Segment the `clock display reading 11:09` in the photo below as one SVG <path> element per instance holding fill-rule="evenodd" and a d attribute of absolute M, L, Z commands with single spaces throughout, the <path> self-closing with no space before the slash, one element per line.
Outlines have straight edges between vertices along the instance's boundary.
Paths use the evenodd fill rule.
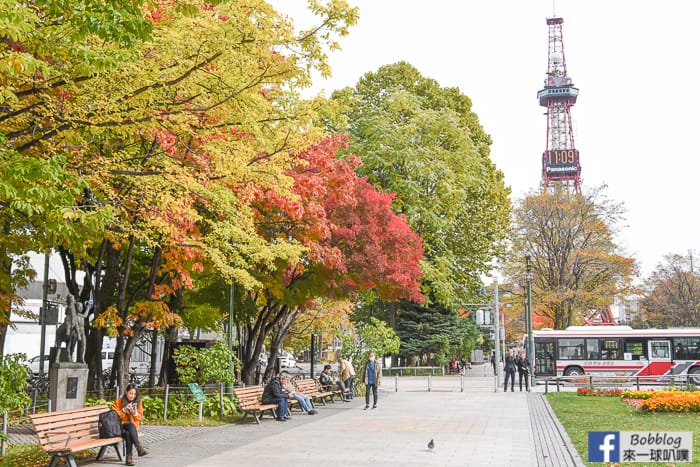
<path fill-rule="evenodd" d="M 579 151 L 575 149 L 558 149 L 554 150 L 548 150 L 543 153 L 543 169 L 547 174 L 570 175 L 576 174 L 580 170 L 579 161 Z"/>

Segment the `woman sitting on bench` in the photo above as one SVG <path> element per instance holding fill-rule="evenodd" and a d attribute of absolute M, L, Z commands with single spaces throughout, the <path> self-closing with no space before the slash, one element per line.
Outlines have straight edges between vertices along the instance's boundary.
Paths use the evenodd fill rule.
<path fill-rule="evenodd" d="M 122 436 L 125 440 L 126 446 L 126 465 L 131 466 L 135 465 L 132 454 L 134 445 L 136 447 L 139 457 L 149 454 L 143 447 L 138 438 L 138 432 L 141 420 L 143 416 L 143 408 L 139 392 L 137 388 L 133 383 L 126 386 L 124 394 L 116 399 L 112 407 L 119 415 L 122 423 Z"/>

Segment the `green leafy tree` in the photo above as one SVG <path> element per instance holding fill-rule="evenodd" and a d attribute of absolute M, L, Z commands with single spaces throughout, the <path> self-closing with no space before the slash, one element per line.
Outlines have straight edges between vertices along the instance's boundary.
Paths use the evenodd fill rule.
<path fill-rule="evenodd" d="M 382 321 L 372 317 L 365 323 L 357 324 L 357 336 L 345 335 L 341 338 L 343 346 L 342 352 L 345 357 L 354 361 L 359 362 L 367 360 L 370 351 L 374 351 L 379 357 L 396 353 L 399 351 L 401 343 L 400 339 L 391 327 Z"/>
<path fill-rule="evenodd" d="M 464 303 L 469 303 L 473 294 L 481 288 L 480 276 L 489 271 L 491 259 L 502 252 L 502 245 L 507 229 L 510 204 L 502 172 L 496 169 L 489 156 L 490 139 L 471 110 L 471 100 L 457 89 L 441 87 L 436 81 L 423 77 L 411 64 L 400 62 L 363 75 L 355 87 L 333 92 L 331 104 L 324 109 L 323 118 L 328 128 L 350 134 L 348 152 L 359 156 L 363 163 L 356 171 L 383 192 L 396 193 L 392 206 L 395 211 L 406 216 L 409 226 L 423 237 L 425 252 L 423 290 L 428 300 L 457 309 Z"/>
<path fill-rule="evenodd" d="M 463 317 L 457 312 L 434 304 L 427 307 L 422 307 L 410 304 L 405 304 L 397 318 L 397 333 L 401 340 L 401 346 L 398 354 L 407 361 L 426 362 L 433 357 L 436 363 L 442 364 L 451 357 L 463 357 L 468 359 L 479 338 L 479 331 L 477 327 L 470 319 Z"/>
<path fill-rule="evenodd" d="M 48 246 L 61 245 L 70 292 L 82 299 L 94 295 L 94 321 L 103 327 L 89 333 L 88 355 L 93 381 L 101 372 L 99 354 L 104 331 L 119 334 L 118 360 L 112 368 L 122 380 L 137 339 L 147 331 L 176 324 L 179 289 L 192 286 L 192 272 L 206 269 L 248 288 L 260 285 L 250 271 L 258 266 L 273 267 L 278 257 L 300 256 L 301 247 L 278 239 L 269 244 L 258 233 L 249 200 L 254 193 L 274 188 L 283 194 L 290 184 L 282 171 L 291 164 L 290 151 L 306 147 L 321 133 L 309 125 L 313 106 L 299 98 L 298 89 L 309 85 L 312 69 L 328 72 L 324 48 L 337 46 L 334 39 L 355 22 L 358 14 L 344 2 L 312 3 L 313 12 L 321 16 L 322 27 L 297 36 L 290 22 L 280 16 L 263 0 L 190 4 L 181 2 L 133 3 L 133 8 L 113 1 L 87 6 L 77 2 L 50 3 L 31 8 L 3 9 L 20 15 L 15 22 L 25 28 L 4 47 L 40 58 L 39 48 L 52 42 L 52 33 L 61 39 L 42 74 L 30 70 L 20 76 L 6 75 L 15 91 L 11 104 L 0 107 L 0 134 L 4 150 L 22 160 L 64 158 L 67 172 L 87 182 L 86 193 L 92 210 L 112 210 L 95 234 L 79 228 L 93 248 L 79 249 L 80 243 L 42 242 Z M 87 19 L 80 36 L 71 30 L 82 17 L 74 12 L 82 11 Z M 81 267 L 90 279 L 81 287 L 76 278 Z M 45 6 L 49 24 L 39 19 Z M 71 199 L 70 206 L 85 204 Z"/>

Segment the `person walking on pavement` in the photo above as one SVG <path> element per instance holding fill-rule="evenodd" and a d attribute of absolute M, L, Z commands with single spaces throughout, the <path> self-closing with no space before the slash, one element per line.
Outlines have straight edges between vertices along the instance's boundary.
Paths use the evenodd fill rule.
<path fill-rule="evenodd" d="M 364 410 L 369 409 L 370 391 L 371 390 L 373 394 L 373 404 L 372 409 L 377 409 L 378 391 L 377 393 L 378 387 L 381 383 L 382 372 L 381 363 L 376 360 L 376 355 L 374 351 L 371 351 L 369 355 L 369 359 L 364 366 L 362 376 L 362 382 L 366 384 L 365 399 L 366 404 Z"/>
<path fill-rule="evenodd" d="M 526 356 L 524 351 L 520 351 L 516 360 L 516 364 L 518 372 L 519 378 L 519 384 L 520 390 L 522 393 L 523 385 L 523 378 L 525 381 L 525 388 L 529 393 L 529 369 L 530 363 Z"/>
<path fill-rule="evenodd" d="M 133 383 L 126 386 L 124 394 L 116 399 L 111 407 L 119 416 L 122 426 L 122 436 L 125 442 L 126 454 L 125 465 L 130 466 L 135 465 L 133 458 L 133 448 L 135 445 L 139 457 L 149 454 L 143 447 L 139 440 L 138 433 L 140 422 L 143 416 L 143 407 L 139 391 Z"/>
<path fill-rule="evenodd" d="M 347 360 L 339 355 L 338 360 L 339 366 L 339 370 L 340 378 L 344 385 L 346 391 L 345 398 L 347 400 L 352 400 L 354 397 L 354 379 L 356 374 L 353 365 Z"/>
<path fill-rule="evenodd" d="M 513 355 L 513 350 L 509 349 L 506 355 L 505 360 L 504 372 L 505 372 L 504 392 L 507 391 L 508 382 L 510 377 L 511 387 L 511 391 L 514 392 L 514 382 L 516 367 L 515 359 Z"/>

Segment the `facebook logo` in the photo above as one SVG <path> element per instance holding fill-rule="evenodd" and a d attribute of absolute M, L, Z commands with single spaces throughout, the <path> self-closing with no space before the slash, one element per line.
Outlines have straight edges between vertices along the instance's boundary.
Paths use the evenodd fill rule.
<path fill-rule="evenodd" d="M 588 432 L 588 462 L 620 462 L 620 432 Z"/>

